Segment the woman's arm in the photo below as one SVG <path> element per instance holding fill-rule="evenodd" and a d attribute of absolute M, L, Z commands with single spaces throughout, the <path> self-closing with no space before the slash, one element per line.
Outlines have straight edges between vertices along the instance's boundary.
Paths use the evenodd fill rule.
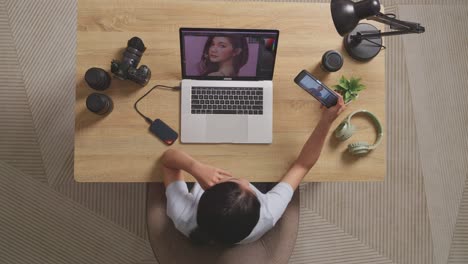
<path fill-rule="evenodd" d="M 184 178 L 182 174 L 182 170 L 189 172 L 193 171 L 193 166 L 196 161 L 192 158 L 186 154 L 180 151 L 173 149 L 169 149 L 165 151 L 162 157 L 163 180 L 166 187 L 171 183 L 175 181 L 184 180 Z"/>
<path fill-rule="evenodd" d="M 345 108 L 342 96 L 338 95 L 339 99 L 336 105 L 323 111 L 321 118 L 318 123 L 313 132 L 303 147 L 298 157 L 281 180 L 282 182 L 286 182 L 292 186 L 293 190 L 297 188 L 304 177 L 315 164 L 319 158 L 327 135 L 333 122 L 336 118 Z"/>
<path fill-rule="evenodd" d="M 164 179 L 164 183 L 166 187 L 171 183 L 175 181 L 184 180 L 182 173 L 182 170 L 194 176 L 199 183 L 201 187 L 205 190 L 214 185 L 222 179 L 226 177 L 231 177 L 230 173 L 225 171 L 202 163 L 196 160 L 186 153 L 182 151 L 174 149 L 169 149 L 162 155 L 162 160 Z"/>

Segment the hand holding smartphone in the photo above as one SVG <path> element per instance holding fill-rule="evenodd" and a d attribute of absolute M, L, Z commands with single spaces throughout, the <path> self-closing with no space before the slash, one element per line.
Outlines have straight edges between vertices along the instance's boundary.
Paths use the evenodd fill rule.
<path fill-rule="evenodd" d="M 298 85 L 305 90 L 315 98 L 322 104 L 328 108 L 329 108 L 337 104 L 338 98 L 334 91 L 327 87 L 316 78 L 305 70 L 303 70 L 295 77 L 294 82 Z"/>

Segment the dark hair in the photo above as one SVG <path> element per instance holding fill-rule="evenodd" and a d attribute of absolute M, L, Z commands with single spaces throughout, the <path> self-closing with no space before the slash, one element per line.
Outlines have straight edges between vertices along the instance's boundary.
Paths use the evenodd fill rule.
<path fill-rule="evenodd" d="M 259 220 L 260 214 L 260 203 L 256 195 L 248 190 L 242 189 L 238 183 L 232 182 L 225 182 L 215 185 L 204 192 L 199 201 L 197 213 L 197 222 L 198 226 L 190 235 L 191 240 L 198 244 L 220 243 L 226 245 L 232 245 L 240 241 L 249 235 Z"/>
<path fill-rule="evenodd" d="M 214 38 L 217 37 L 223 37 L 228 38 L 230 42 L 234 49 L 241 48 L 241 53 L 237 56 L 234 57 L 233 62 L 233 67 L 236 75 L 238 75 L 240 68 L 246 64 L 248 60 L 249 54 L 247 41 L 245 37 L 237 35 L 218 35 L 214 36 L 210 36 L 207 40 L 205 44 L 201 58 L 200 65 L 201 75 L 205 76 L 211 73 L 219 70 L 219 66 L 218 63 L 214 63 L 210 61 L 208 57 L 209 57 L 208 52 Z"/>

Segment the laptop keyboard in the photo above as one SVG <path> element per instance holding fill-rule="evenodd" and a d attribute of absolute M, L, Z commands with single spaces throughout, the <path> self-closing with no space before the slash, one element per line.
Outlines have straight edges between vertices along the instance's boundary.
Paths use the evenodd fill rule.
<path fill-rule="evenodd" d="M 192 87 L 191 94 L 191 114 L 229 114 L 252 115 L 263 115 L 263 88 L 255 87 L 241 87 L 237 88 L 233 87 Z"/>

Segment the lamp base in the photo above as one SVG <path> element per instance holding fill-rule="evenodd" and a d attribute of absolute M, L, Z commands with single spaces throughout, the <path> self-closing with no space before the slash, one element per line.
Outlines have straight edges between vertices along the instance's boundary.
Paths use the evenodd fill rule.
<path fill-rule="evenodd" d="M 353 31 L 346 35 L 343 39 L 345 48 L 348 54 L 353 58 L 359 61 L 368 61 L 375 57 L 379 53 L 381 49 L 382 43 L 382 38 L 380 37 L 369 39 L 373 42 L 368 41 L 365 39 L 358 40 L 357 38 L 351 38 L 351 36 L 359 35 L 357 33 L 375 33 L 381 31 L 371 24 L 365 23 L 359 23 Z"/>

